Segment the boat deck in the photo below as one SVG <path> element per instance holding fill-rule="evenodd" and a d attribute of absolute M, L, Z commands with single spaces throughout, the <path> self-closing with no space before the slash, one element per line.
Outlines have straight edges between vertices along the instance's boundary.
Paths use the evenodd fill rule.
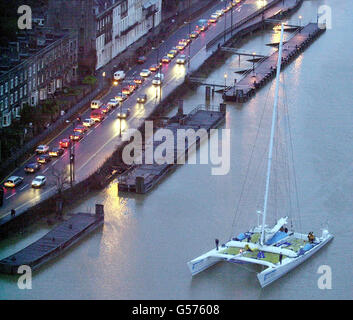
<path fill-rule="evenodd" d="M 246 251 L 242 253 L 242 257 L 250 258 L 255 259 L 259 259 L 276 264 L 280 262 L 279 260 L 280 254 L 276 253 L 266 252 L 259 252 L 262 251 L 257 249 L 250 251 Z M 289 236 L 279 241 L 278 240 L 279 247 L 283 247 L 283 248 L 291 250 L 298 253 L 301 248 L 306 244 L 305 240 L 298 238 L 293 235 L 289 235 Z M 240 254 L 240 251 L 242 248 L 230 246 L 225 249 L 219 252 L 223 254 L 236 255 Z M 256 232 L 251 235 L 250 243 L 258 243 L 261 234 Z M 241 242 L 248 242 L 246 238 Z M 282 259 L 284 260 L 287 256 L 283 255 Z"/>

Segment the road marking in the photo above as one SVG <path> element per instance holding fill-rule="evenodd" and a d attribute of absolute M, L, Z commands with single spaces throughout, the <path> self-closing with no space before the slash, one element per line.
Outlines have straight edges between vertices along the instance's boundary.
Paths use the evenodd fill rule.
<path fill-rule="evenodd" d="M 29 184 L 27 184 L 20 189 L 21 190 L 22 190 L 29 186 Z"/>
<path fill-rule="evenodd" d="M 13 193 L 13 194 L 7 197 L 6 200 L 16 195 L 16 193 Z"/>
<path fill-rule="evenodd" d="M 85 135 L 87 136 L 91 134 L 92 132 L 92 130 L 90 131 Z"/>
<path fill-rule="evenodd" d="M 47 173 L 45 172 L 48 171 L 49 167 L 47 167 L 43 172 L 43 173 Z"/>
<path fill-rule="evenodd" d="M 52 164 L 52 166 L 56 165 L 54 164 L 59 161 L 59 159 L 55 160 Z"/>

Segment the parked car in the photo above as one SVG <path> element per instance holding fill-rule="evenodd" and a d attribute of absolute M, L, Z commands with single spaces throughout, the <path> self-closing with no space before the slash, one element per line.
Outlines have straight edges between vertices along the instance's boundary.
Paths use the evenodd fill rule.
<path fill-rule="evenodd" d="M 43 154 L 37 157 L 37 162 L 43 164 L 45 164 L 51 161 L 51 157 L 47 154 Z"/>
<path fill-rule="evenodd" d="M 129 108 L 124 110 L 123 109 L 118 112 L 117 117 L 120 119 L 126 119 L 130 114 L 130 110 Z"/>
<path fill-rule="evenodd" d="M 23 182 L 24 178 L 23 177 L 15 176 L 11 176 L 4 182 L 4 186 L 8 188 L 14 188 Z"/>
<path fill-rule="evenodd" d="M 181 55 L 177 58 L 176 63 L 179 64 L 185 64 L 187 60 L 187 59 L 186 55 Z"/>
<path fill-rule="evenodd" d="M 95 121 L 89 118 L 85 119 L 82 123 L 82 125 L 86 127 L 90 127 L 94 125 L 95 123 Z"/>
<path fill-rule="evenodd" d="M 70 145 L 70 140 L 66 138 L 65 138 L 61 140 L 60 139 L 59 146 L 62 148 L 68 148 Z"/>
<path fill-rule="evenodd" d="M 151 71 L 148 69 L 144 69 L 140 72 L 140 76 L 143 77 L 149 77 L 151 75 Z"/>
<path fill-rule="evenodd" d="M 49 156 L 54 157 L 56 157 L 61 156 L 64 152 L 64 150 L 65 149 L 56 147 L 52 149 L 49 152 Z"/>
<path fill-rule="evenodd" d="M 137 102 L 140 103 L 145 103 L 147 100 L 147 94 L 142 94 L 137 97 Z"/>
<path fill-rule="evenodd" d="M 137 63 L 142 64 L 147 60 L 145 56 L 140 56 L 139 58 L 138 56 Z"/>
<path fill-rule="evenodd" d="M 45 185 L 46 181 L 46 177 L 44 176 L 36 176 L 32 181 L 31 185 L 33 189 L 34 188 L 39 188 Z"/>
<path fill-rule="evenodd" d="M 38 154 L 44 154 L 48 152 L 49 150 L 49 146 L 45 145 L 40 145 L 36 148 L 35 152 Z"/>
<path fill-rule="evenodd" d="M 83 138 L 83 134 L 79 132 L 74 132 L 74 133 L 70 135 L 70 139 L 73 141 L 78 141 L 82 139 Z"/>
<path fill-rule="evenodd" d="M 24 171 L 27 173 L 33 173 L 40 170 L 41 166 L 41 164 L 36 162 L 32 163 L 27 164 L 24 168 Z"/>

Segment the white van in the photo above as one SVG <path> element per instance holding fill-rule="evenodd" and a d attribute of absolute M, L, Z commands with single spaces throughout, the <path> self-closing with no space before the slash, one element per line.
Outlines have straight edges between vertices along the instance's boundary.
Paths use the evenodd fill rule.
<path fill-rule="evenodd" d="M 92 101 L 91 102 L 91 109 L 98 109 L 102 106 L 102 102 L 99 100 L 94 100 Z"/>
<path fill-rule="evenodd" d="M 114 72 L 114 80 L 119 81 L 123 80 L 125 78 L 125 74 L 124 71 L 121 70 L 119 71 Z"/>

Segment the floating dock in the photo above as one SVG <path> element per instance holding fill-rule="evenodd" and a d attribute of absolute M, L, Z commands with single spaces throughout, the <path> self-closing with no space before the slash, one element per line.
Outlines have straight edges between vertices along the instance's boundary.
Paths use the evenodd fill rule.
<path fill-rule="evenodd" d="M 64 252 L 77 242 L 100 226 L 104 224 L 104 210 L 103 205 L 96 205 L 96 214 L 82 213 L 74 214 L 71 218 L 65 221 L 37 241 L 18 252 L 0 261 L 0 273 L 11 274 L 18 274 L 18 268 L 22 265 L 30 266 L 33 272 L 45 263 L 51 260 Z"/>
<path fill-rule="evenodd" d="M 278 51 L 269 56 L 264 58 L 256 65 L 254 69 L 244 74 L 244 77 L 235 85 L 225 91 L 222 96 L 224 101 L 230 101 L 242 103 L 245 102 L 255 94 L 255 91 L 265 85 L 272 78 L 276 75 L 276 71 L 278 55 Z M 294 36 L 283 44 L 282 63 L 282 68 L 289 63 L 297 56 L 319 36 L 326 30 L 324 25 L 319 25 L 316 23 L 310 23 L 304 27 L 298 29 Z"/>
<path fill-rule="evenodd" d="M 130 169 L 118 177 L 118 191 L 132 192 L 142 194 L 146 193 L 152 188 L 172 169 L 178 164 L 178 157 L 186 155 L 191 145 L 186 137 L 185 140 L 181 145 L 185 146 L 185 150 L 179 150 L 177 149 L 180 144 L 177 135 L 177 130 L 182 129 L 186 130 L 191 129 L 196 132 L 200 129 L 205 129 L 209 133 L 211 129 L 218 127 L 225 120 L 226 110 L 226 104 L 221 104 L 219 108 L 205 109 L 201 107 L 196 108 L 188 115 L 181 114 L 170 119 L 167 124 L 163 129 L 167 129 L 173 132 L 174 143 L 172 147 L 174 156 L 174 162 L 171 164 L 159 164 L 155 161 L 159 159 L 154 159 L 152 164 L 138 164 L 132 165 Z M 163 141 L 147 141 L 146 144 L 150 144 L 153 143 L 153 154 L 156 149 Z M 196 147 L 200 142 L 200 137 L 196 135 L 195 139 Z M 145 159 L 145 151 L 143 151 L 142 159 Z M 154 135 L 158 134 L 158 129 Z"/>

